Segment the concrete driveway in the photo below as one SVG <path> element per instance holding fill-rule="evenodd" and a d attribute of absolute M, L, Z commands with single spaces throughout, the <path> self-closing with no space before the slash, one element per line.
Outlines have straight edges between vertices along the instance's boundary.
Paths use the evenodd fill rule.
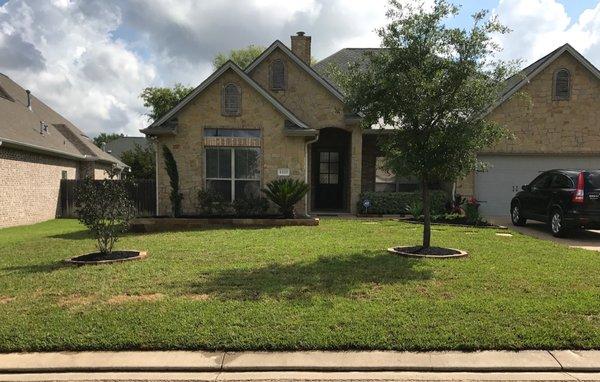
<path fill-rule="evenodd" d="M 600 251 L 600 230 L 574 230 L 565 238 L 557 238 L 552 235 L 546 224 L 534 221 L 528 221 L 525 227 L 518 227 L 511 224 L 510 217 L 506 216 L 493 216 L 486 219 L 495 224 L 506 226 L 510 229 L 526 235 L 532 236 L 541 239 L 548 240 L 574 248 L 580 248 L 589 250 Z"/>

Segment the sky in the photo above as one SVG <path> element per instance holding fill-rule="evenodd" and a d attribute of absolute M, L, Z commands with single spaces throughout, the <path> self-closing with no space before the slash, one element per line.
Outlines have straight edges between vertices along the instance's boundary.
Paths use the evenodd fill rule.
<path fill-rule="evenodd" d="M 252 44 L 268 46 L 277 38 L 289 45 L 289 36 L 303 30 L 312 37 L 312 54 L 318 60 L 346 47 L 378 47 L 380 42 L 375 30 L 386 23 L 387 0 L 85 0 L 0 0 L 0 70 L 69 119 L 90 136 L 103 132 L 114 132 L 140 136 L 139 130 L 149 124 L 139 94 L 146 86 L 171 86 L 178 82 L 195 87 L 212 72 L 211 60 L 216 54 Z M 600 67 L 600 0 L 452 0 L 461 7 L 460 16 L 446 22 L 451 26 L 468 27 L 471 21 L 470 15 L 480 9 L 488 9 L 514 32 L 497 39 L 504 49 L 500 58 L 522 60 L 524 66 L 568 41 L 595 65 Z"/>

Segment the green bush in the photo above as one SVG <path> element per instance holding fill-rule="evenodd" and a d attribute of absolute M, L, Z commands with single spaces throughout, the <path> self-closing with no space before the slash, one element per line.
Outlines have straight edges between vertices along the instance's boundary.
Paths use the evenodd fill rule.
<path fill-rule="evenodd" d="M 233 209 L 234 209 L 237 216 L 247 217 L 248 216 L 257 216 L 264 215 L 267 211 L 269 207 L 269 201 L 265 197 L 255 196 L 250 195 L 242 198 L 237 198 L 232 204 Z"/>
<path fill-rule="evenodd" d="M 201 214 L 210 215 L 223 215 L 227 213 L 230 209 L 231 203 L 225 200 L 221 194 L 208 190 L 200 190 L 198 193 L 198 200 Z"/>
<path fill-rule="evenodd" d="M 268 183 L 266 188 L 261 190 L 269 200 L 279 207 L 280 213 L 286 218 L 295 218 L 296 215 L 294 205 L 300 201 L 309 190 L 309 186 L 303 180 L 285 178 L 275 180 Z"/>
<path fill-rule="evenodd" d="M 358 204 L 358 211 L 364 214 L 365 210 L 363 204 L 364 200 L 369 200 L 371 204 L 367 212 L 374 214 L 406 214 L 409 207 L 421 204 L 421 192 L 365 192 L 361 194 Z M 434 190 L 430 192 L 431 202 L 431 214 L 440 214 L 445 212 L 446 207 L 449 197 L 445 191 L 439 190 Z"/>

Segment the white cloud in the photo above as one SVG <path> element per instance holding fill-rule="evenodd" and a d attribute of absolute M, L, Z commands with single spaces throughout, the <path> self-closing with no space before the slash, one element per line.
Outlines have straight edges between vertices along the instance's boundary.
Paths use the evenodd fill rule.
<path fill-rule="evenodd" d="M 91 135 L 104 131 L 136 134 L 146 123 L 142 103 L 138 96 L 144 87 L 170 85 L 177 82 L 197 86 L 212 70 L 211 60 L 217 53 L 253 44 L 268 45 L 278 38 L 289 45 L 289 36 L 301 30 L 312 36 L 314 57 L 321 59 L 344 47 L 371 47 L 380 45 L 375 29 L 384 25 L 387 0 L 233 0 L 211 1 L 181 0 L 52 0 L 10 0 L 0 7 L 0 70 L 34 92 L 53 107 Z M 515 32 L 501 40 L 507 58 L 522 58 L 530 62 L 568 41 L 594 62 L 600 62 L 600 6 L 585 11 L 575 20 L 571 20 L 562 5 L 556 0 L 500 0 L 494 12 Z"/>
<path fill-rule="evenodd" d="M 600 3 L 593 9 L 584 10 L 576 21 L 571 20 L 562 4 L 555 0 L 500 0 L 498 7 L 494 10 L 503 24 L 511 28 L 513 32 L 499 39 L 504 49 L 504 57 L 511 59 L 523 59 L 527 64 L 539 58 L 565 43 L 569 43 L 596 64 L 600 63 L 600 46 L 598 45 L 600 36 Z"/>

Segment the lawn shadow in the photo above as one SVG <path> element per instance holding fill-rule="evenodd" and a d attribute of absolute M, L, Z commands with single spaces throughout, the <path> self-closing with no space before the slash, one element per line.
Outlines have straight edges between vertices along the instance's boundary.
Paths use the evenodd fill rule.
<path fill-rule="evenodd" d="M 89 230 L 85 229 L 82 230 L 65 233 L 52 235 L 48 236 L 50 238 L 54 238 L 66 240 L 80 240 L 91 239 L 93 238 Z"/>
<path fill-rule="evenodd" d="M 298 262 L 290 264 L 273 264 L 259 268 L 249 269 L 230 269 L 203 275 L 203 281 L 193 283 L 189 287 L 192 293 L 205 294 L 224 299 L 253 300 L 263 297 L 282 298 L 300 298 L 315 295 L 331 295 L 346 296 L 355 295 L 356 289 L 365 284 L 373 284 L 368 288 L 377 289 L 384 285 L 403 284 L 415 281 L 431 279 L 432 275 L 431 270 L 414 268 L 421 260 L 400 257 L 391 255 L 385 251 L 365 251 L 360 253 L 331 257 L 322 257 L 310 262 Z"/>

